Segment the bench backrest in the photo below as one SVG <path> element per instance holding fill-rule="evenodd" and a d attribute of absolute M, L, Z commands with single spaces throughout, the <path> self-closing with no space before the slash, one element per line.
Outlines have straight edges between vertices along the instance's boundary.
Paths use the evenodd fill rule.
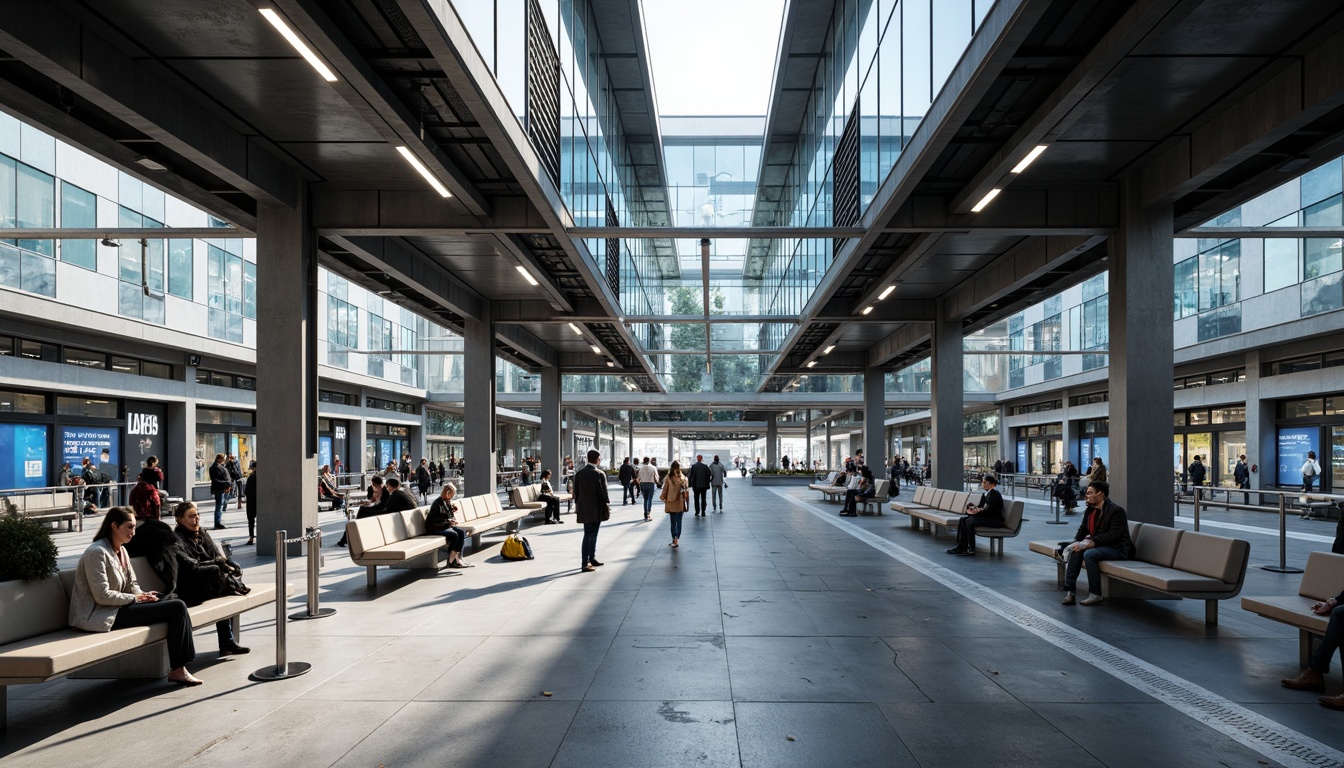
<path fill-rule="evenodd" d="M 935 508 L 941 508 L 943 498 L 949 492 L 942 489 L 936 488 L 930 494 L 926 505 Z"/>
<path fill-rule="evenodd" d="M 1310 552 L 1299 590 L 1299 595 L 1315 600 L 1322 601 L 1337 596 L 1344 587 L 1344 555 L 1320 551 Z"/>
<path fill-rule="evenodd" d="M 927 499 L 931 497 L 932 489 L 928 486 L 918 486 L 915 491 L 913 501 L 918 504 L 923 504 L 927 505 Z"/>
<path fill-rule="evenodd" d="M 503 513 L 503 509 L 497 494 L 485 494 L 479 497 L 478 508 L 485 510 L 482 516 L 486 516 Z"/>
<path fill-rule="evenodd" d="M 1218 579 L 1229 585 L 1240 584 L 1243 579 L 1249 556 L 1249 541 L 1192 531 L 1185 531 L 1181 537 L 1173 567 L 1180 570 Z"/>
<path fill-rule="evenodd" d="M 368 550 L 385 545 L 387 542 L 384 537 L 382 526 L 379 522 L 381 515 L 351 521 L 347 523 L 347 532 L 349 547 L 352 557 L 358 557 Z"/>
<path fill-rule="evenodd" d="M 383 540 L 385 544 L 390 544 L 410 538 L 410 534 L 405 517 L 398 513 L 377 515 L 373 519 L 378 521 L 382 531 Z"/>
<path fill-rule="evenodd" d="M 474 520 L 479 516 L 477 512 L 475 497 L 467 497 L 459 500 L 459 518 L 464 522 Z"/>
<path fill-rule="evenodd" d="M 1135 555 L 1134 559 L 1165 567 L 1173 567 L 1183 534 L 1188 535 L 1186 531 L 1156 524 L 1149 523 L 1142 525 L 1134 542 L 1135 548 Z"/>
<path fill-rule="evenodd" d="M 874 487 L 874 499 L 884 499 L 888 497 L 889 491 L 890 481 L 885 479 L 877 481 Z"/>
<path fill-rule="evenodd" d="M 835 480 L 838 476 L 838 472 L 834 471 L 829 472 L 823 482 L 823 484 L 829 485 L 833 485 Z"/>
<path fill-rule="evenodd" d="M 963 512 L 970 500 L 970 493 L 966 492 L 950 492 L 944 495 L 944 504 L 939 508 L 944 511 L 956 513 Z"/>
<path fill-rule="evenodd" d="M 1024 500 L 1015 500 L 1008 503 L 1005 515 L 1004 527 L 1015 532 L 1019 531 L 1022 523 L 1024 510 Z"/>
<path fill-rule="evenodd" d="M 515 507 L 520 507 L 523 503 L 523 497 L 521 487 L 516 487 L 508 489 L 508 495 L 510 500 L 510 504 Z"/>

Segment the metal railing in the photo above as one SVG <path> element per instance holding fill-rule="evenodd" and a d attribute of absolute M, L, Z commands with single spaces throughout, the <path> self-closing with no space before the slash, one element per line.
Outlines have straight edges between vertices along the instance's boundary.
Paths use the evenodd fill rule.
<path fill-rule="evenodd" d="M 1273 514 L 1277 513 L 1279 520 L 1279 561 L 1277 565 L 1260 566 L 1264 570 L 1279 573 L 1303 573 L 1302 569 L 1288 566 L 1286 562 L 1286 518 L 1290 507 L 1309 511 L 1317 509 L 1327 511 L 1332 508 L 1339 508 L 1344 514 L 1344 495 L 1312 492 L 1306 493 L 1299 489 L 1290 491 L 1183 485 L 1179 482 L 1175 484 L 1176 515 L 1180 514 L 1180 502 L 1185 491 L 1189 491 L 1193 507 L 1193 529 L 1199 531 L 1202 508 L 1235 509 Z M 1267 495 L 1276 500 L 1272 505 L 1235 504 L 1231 499 L 1232 494 L 1243 494 L 1243 502 L 1251 495 L 1259 496 L 1262 503 Z M 1212 494 L 1220 492 L 1225 493 L 1222 501 L 1212 498 Z M 1209 493 L 1210 497 L 1206 499 L 1204 493 Z"/>

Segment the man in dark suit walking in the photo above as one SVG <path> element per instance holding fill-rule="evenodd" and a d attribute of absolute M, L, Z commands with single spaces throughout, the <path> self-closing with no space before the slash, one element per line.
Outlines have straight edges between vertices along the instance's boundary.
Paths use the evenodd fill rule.
<path fill-rule="evenodd" d="M 695 463 L 691 466 L 687 474 L 687 482 L 693 493 L 696 516 L 704 516 L 706 512 L 706 494 L 711 484 L 711 474 L 708 466 L 703 463 L 703 455 L 697 454 Z"/>
<path fill-rule="evenodd" d="M 597 450 L 589 450 L 587 454 L 588 463 L 574 474 L 572 483 L 573 503 L 576 514 L 576 521 L 584 525 L 581 553 L 581 571 L 590 572 L 604 564 L 596 559 L 596 546 L 601 523 L 609 518 L 610 508 L 606 475 L 598 466 L 601 456 Z"/>

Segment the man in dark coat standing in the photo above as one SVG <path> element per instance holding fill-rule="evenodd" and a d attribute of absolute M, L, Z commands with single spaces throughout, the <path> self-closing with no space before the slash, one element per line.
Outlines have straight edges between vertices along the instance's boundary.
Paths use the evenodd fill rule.
<path fill-rule="evenodd" d="M 635 499 L 634 483 L 635 471 L 630 458 L 626 456 L 619 470 L 618 478 L 622 486 L 623 490 L 622 504 L 624 505 Z"/>
<path fill-rule="evenodd" d="M 695 462 L 690 468 L 687 474 L 688 484 L 694 495 L 695 516 L 705 516 L 707 504 L 706 495 L 711 483 L 711 474 L 709 468 L 703 461 L 703 455 L 697 454 Z"/>
<path fill-rule="evenodd" d="M 598 451 L 590 449 L 587 453 L 588 463 L 574 474 L 572 483 L 573 503 L 576 514 L 576 521 L 585 526 L 581 550 L 581 571 L 590 572 L 604 564 L 596 559 L 596 546 L 601 523 L 610 517 L 610 505 L 607 487 L 607 476 L 598 466 L 601 457 Z"/>

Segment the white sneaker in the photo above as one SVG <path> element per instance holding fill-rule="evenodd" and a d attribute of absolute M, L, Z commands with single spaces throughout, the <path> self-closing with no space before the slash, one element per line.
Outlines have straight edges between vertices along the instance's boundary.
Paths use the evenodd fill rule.
<path fill-rule="evenodd" d="M 1079 602 L 1080 605 L 1089 606 L 1101 605 L 1104 601 L 1103 596 L 1096 594 L 1089 594 L 1089 596 Z"/>

